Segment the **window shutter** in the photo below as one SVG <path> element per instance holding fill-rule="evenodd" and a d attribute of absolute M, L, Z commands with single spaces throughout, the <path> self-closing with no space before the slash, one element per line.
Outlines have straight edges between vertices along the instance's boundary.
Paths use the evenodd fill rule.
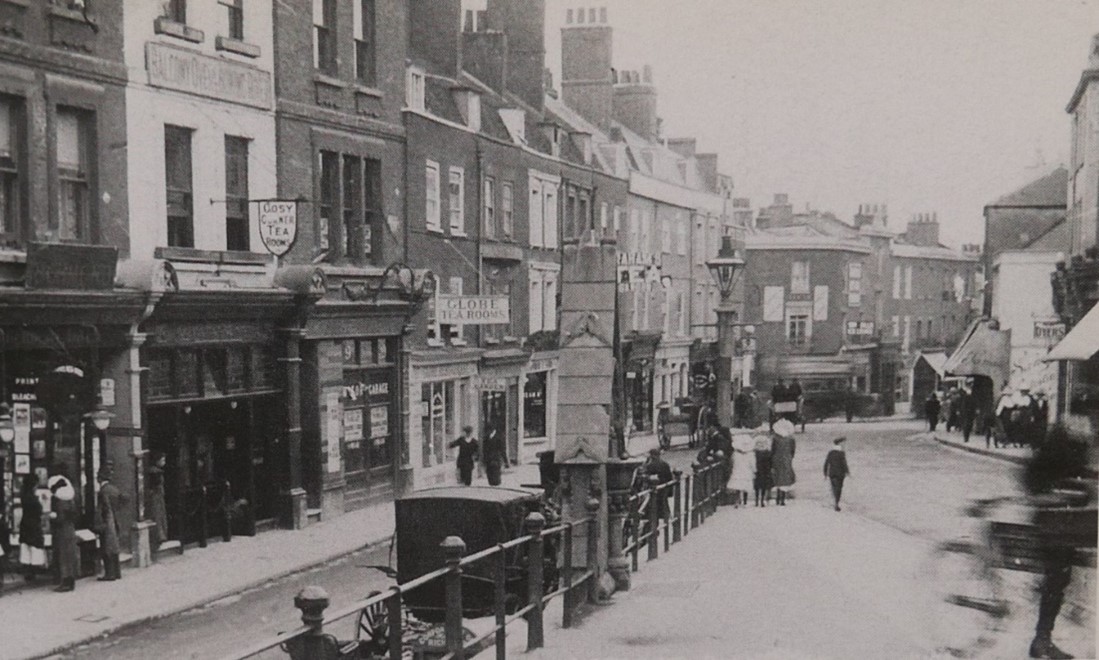
<path fill-rule="evenodd" d="M 828 313 L 829 299 L 828 301 L 829 291 L 828 286 L 824 285 L 818 285 L 814 287 L 813 306 L 812 316 L 814 321 L 826 321 L 828 317 Z"/>
<path fill-rule="evenodd" d="M 780 286 L 764 286 L 763 317 L 764 322 L 782 322 L 784 319 L 784 287 Z"/>

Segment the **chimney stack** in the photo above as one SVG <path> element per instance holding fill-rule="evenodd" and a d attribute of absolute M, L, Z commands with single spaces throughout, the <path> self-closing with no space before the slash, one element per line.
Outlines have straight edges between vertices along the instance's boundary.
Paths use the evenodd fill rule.
<path fill-rule="evenodd" d="M 644 77 L 637 71 L 629 71 L 627 81 L 614 86 L 613 105 L 613 118 L 648 141 L 656 141 L 659 137 L 659 122 L 656 109 L 657 97 L 655 88 L 652 84 L 652 69 L 646 64 Z"/>
<path fill-rule="evenodd" d="M 613 32 L 607 21 L 606 7 L 601 7 L 593 14 L 597 21 L 593 23 L 587 20 L 592 14 L 585 8 L 566 10 L 566 25 L 562 30 L 562 66 L 561 89 L 564 102 L 586 119 L 607 133 L 613 116 L 615 85 L 617 81 L 612 66 L 613 42 Z"/>
<path fill-rule="evenodd" d="M 914 215 L 907 225 L 905 236 L 906 241 L 913 245 L 928 247 L 935 247 L 939 245 L 939 225 L 937 219 L 937 212 L 922 212 Z"/>

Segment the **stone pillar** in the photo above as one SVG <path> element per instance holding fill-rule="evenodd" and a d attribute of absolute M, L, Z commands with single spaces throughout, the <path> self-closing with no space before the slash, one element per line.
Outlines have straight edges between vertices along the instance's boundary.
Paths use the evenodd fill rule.
<path fill-rule="evenodd" d="M 135 505 L 134 523 L 131 528 L 131 564 L 135 567 L 146 567 L 152 564 L 153 551 L 151 544 L 151 528 L 155 527 L 155 523 L 145 519 L 146 505 L 146 497 L 144 480 L 145 462 L 148 455 L 144 434 L 135 432 L 133 442 Z M 134 330 L 129 333 L 129 345 L 127 349 L 127 365 L 126 372 L 129 380 L 130 426 L 134 429 L 143 429 L 141 376 L 143 369 L 140 359 L 140 349 L 147 339 L 147 335 Z M 157 530 L 162 540 L 166 535 L 166 530 Z"/>
<path fill-rule="evenodd" d="M 290 529 L 302 529 L 308 524 L 307 505 L 307 494 L 303 486 L 301 444 L 302 437 L 301 418 L 301 343 L 305 332 L 299 328 L 285 329 L 285 357 L 279 360 L 285 365 L 286 438 L 285 456 L 283 462 L 287 469 L 287 482 L 285 522 Z"/>

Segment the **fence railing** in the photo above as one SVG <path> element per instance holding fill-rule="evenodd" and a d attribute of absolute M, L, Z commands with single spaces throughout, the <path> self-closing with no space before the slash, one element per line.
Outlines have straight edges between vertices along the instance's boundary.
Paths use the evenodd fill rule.
<path fill-rule="evenodd" d="M 721 493 L 724 489 L 725 473 L 723 463 L 714 462 L 703 465 L 692 465 L 692 473 L 687 475 L 677 474 L 673 481 L 653 486 L 630 496 L 623 551 L 630 556 L 631 571 L 636 572 L 640 567 L 640 550 L 647 547 L 647 560 L 659 558 L 661 544 L 664 552 L 668 552 L 672 544 L 681 541 L 693 529 L 704 523 L 706 519 L 716 512 Z"/>
<path fill-rule="evenodd" d="M 506 658 L 506 627 L 521 617 L 527 620 L 527 650 L 543 647 L 545 605 L 559 596 L 563 599 L 562 627 L 573 626 L 576 607 L 583 601 L 594 602 L 597 590 L 598 529 L 594 510 L 590 516 L 578 521 L 572 521 L 545 528 L 545 518 L 539 513 L 529 514 L 525 521 L 526 534 L 466 556 L 466 543 L 457 536 L 447 537 L 441 545 L 445 566 L 383 592 L 351 603 L 327 614 L 328 600 L 323 588 L 307 587 L 295 599 L 295 604 L 302 612 L 302 626 L 262 641 L 226 657 L 226 660 L 244 660 L 281 647 L 294 660 L 324 660 L 360 656 L 359 645 L 367 641 L 358 639 L 340 640 L 325 631 L 325 627 L 358 614 L 360 618 L 370 612 L 384 613 L 387 623 L 386 656 L 392 660 L 401 659 L 405 643 L 404 594 L 438 580 L 445 583 L 445 647 L 419 650 L 433 652 L 432 656 L 460 660 L 469 652 L 480 650 L 492 637 L 499 660 Z M 469 567 L 482 561 L 492 565 L 494 625 L 488 630 L 465 640 L 462 587 L 462 574 Z M 525 605 L 508 614 L 507 571 L 507 551 L 513 548 L 525 549 L 527 601 Z M 559 583 L 547 593 L 544 569 L 547 556 L 545 539 L 554 539 L 553 547 L 560 551 L 554 560 L 559 570 Z M 574 565 L 573 533 L 581 526 L 586 528 L 586 564 Z"/>

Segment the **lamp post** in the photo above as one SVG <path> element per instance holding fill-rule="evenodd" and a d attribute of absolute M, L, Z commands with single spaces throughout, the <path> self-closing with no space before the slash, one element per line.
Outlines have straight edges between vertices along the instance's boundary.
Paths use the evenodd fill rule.
<path fill-rule="evenodd" d="M 90 527 L 94 524 L 95 516 L 95 496 L 96 492 L 95 485 L 97 477 L 94 470 L 94 464 L 93 449 L 90 437 L 86 437 L 84 445 L 85 508 L 86 524 Z M 101 456 L 105 453 L 106 443 L 106 432 L 110 425 L 113 414 L 101 408 L 87 413 L 82 417 L 89 422 L 95 430 L 99 441 L 99 452 Z M 101 469 L 108 466 L 101 465 Z"/>
<path fill-rule="evenodd" d="M 722 236 L 722 245 L 716 257 L 705 263 L 719 288 L 721 300 L 716 309 L 717 316 L 719 357 L 717 368 L 717 415 L 719 423 L 727 427 L 732 427 L 732 406 L 731 379 L 732 359 L 734 352 L 734 342 L 733 329 L 737 319 L 737 311 L 731 299 L 737 272 L 745 263 L 736 253 L 732 244 L 732 236 Z"/>

